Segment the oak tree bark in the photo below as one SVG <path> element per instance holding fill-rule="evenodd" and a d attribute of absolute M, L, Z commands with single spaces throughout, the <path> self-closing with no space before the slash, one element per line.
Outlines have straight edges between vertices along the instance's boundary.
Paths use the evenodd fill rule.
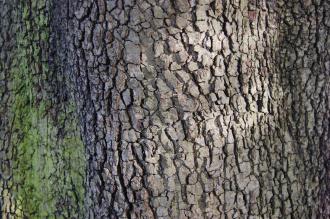
<path fill-rule="evenodd" d="M 80 132 L 85 146 L 86 162 L 84 218 L 330 218 L 330 170 L 330 105 L 329 101 L 330 43 L 330 2 L 326 0 L 171 0 L 45 0 L 49 14 L 47 46 L 39 48 L 47 54 L 50 74 L 41 86 L 52 99 L 53 118 L 57 118 L 56 111 L 66 113 L 65 108 L 73 100 L 79 117 Z M 12 167 L 13 160 L 23 159 L 9 154 L 17 145 L 7 143 L 11 133 L 10 92 L 0 89 L 1 98 L 0 115 L 6 115 L 1 122 L 0 140 L 4 142 L 0 156 L 8 159 L 1 166 L 1 174 Z M 15 34 L 8 20 L 4 19 L 0 24 L 1 83 L 9 84 L 11 47 L 15 42 L 11 40 Z M 76 203 L 66 208 L 67 203 L 55 208 L 56 212 L 67 210 L 64 214 L 58 213 L 59 217 L 83 217 L 78 196 Z M 60 186 L 57 190 L 65 189 L 64 200 L 73 200 L 71 191 L 82 177 L 72 178 L 70 170 L 65 176 L 70 178 L 72 186 Z M 8 183 L 2 180 L 1 200 L 5 200 L 3 191 L 9 192 Z M 0 0 L 0 6 L 13 8 L 15 4 Z M 72 145 L 72 141 L 61 144 L 60 149 Z M 57 159 L 70 160 L 75 155 L 71 154 L 66 158 Z M 74 140 L 72 131 L 66 138 Z M 6 9 L 0 16 L 6 18 Z M 42 78 L 40 73 L 34 80 Z M 67 213 L 74 209 L 73 214 Z"/>
<path fill-rule="evenodd" d="M 87 191 L 85 203 L 88 218 L 312 218 L 329 216 L 329 149 L 329 1 L 298 1 L 188 0 L 166 1 L 141 0 L 109 1 L 86 1 L 77 6 L 74 22 L 74 64 L 73 77 L 76 82 L 76 95 L 88 160 L 86 186 Z"/>
<path fill-rule="evenodd" d="M 59 4 L 67 1 L 31 0 L 0 0 L 0 200 L 1 218 L 83 218 L 84 174 L 85 169 L 84 148 L 80 136 L 74 104 L 70 92 L 71 84 L 67 73 L 67 53 L 66 44 L 71 42 L 64 37 L 67 32 L 66 25 L 69 19 Z"/>

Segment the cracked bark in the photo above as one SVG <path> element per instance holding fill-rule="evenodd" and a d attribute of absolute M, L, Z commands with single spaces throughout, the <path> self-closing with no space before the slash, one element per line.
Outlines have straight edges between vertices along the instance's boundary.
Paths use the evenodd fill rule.
<path fill-rule="evenodd" d="M 76 95 L 88 160 L 86 206 L 88 218 L 237 218 L 246 217 L 303 218 L 328 217 L 329 210 L 329 147 L 329 1 L 248 1 L 210 0 L 190 1 L 186 0 L 170 1 L 108 1 L 84 1 L 77 8 L 74 21 L 74 66 L 73 77 L 76 82 Z"/>
<path fill-rule="evenodd" d="M 60 10 L 66 5 L 67 1 L 31 0 L 27 1 L 17 0 L 10 1 L 0 0 L 0 200 L 1 218 L 83 218 L 84 174 L 84 151 L 76 119 L 76 114 L 70 91 L 71 83 L 66 73 L 70 67 L 67 63 L 68 51 L 65 46 L 71 42 L 65 38 L 67 31 L 66 22 L 69 21 L 65 11 Z"/>
<path fill-rule="evenodd" d="M 329 89 L 330 5 L 327 0 L 297 0 L 293 1 L 273 0 L 179 0 L 172 1 L 138 0 L 62 0 L 51 1 L 54 13 L 60 15 L 51 17 L 51 65 L 55 56 L 54 73 L 58 69 L 65 74 L 65 81 L 73 81 L 63 89 L 54 86 L 52 93 L 73 93 L 87 156 L 85 207 L 85 218 L 324 218 L 330 217 L 329 197 L 330 189 L 328 183 L 330 179 Z M 5 48 L 3 42 L 10 42 L 10 36 L 3 35 L 8 38 L 0 42 L 0 47 Z M 0 68 L 2 75 L 9 74 Z M 5 75 L 1 82 L 7 83 Z M 9 50 L 0 50 L 2 55 Z M 6 97 L 0 101 L 6 104 Z"/>

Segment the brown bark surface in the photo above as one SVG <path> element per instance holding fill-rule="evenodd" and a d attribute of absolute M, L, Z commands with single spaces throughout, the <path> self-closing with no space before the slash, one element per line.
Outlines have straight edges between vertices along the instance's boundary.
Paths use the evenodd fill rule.
<path fill-rule="evenodd" d="M 28 2 L 43 2 L 45 7 L 27 4 L 31 14 L 37 16 L 42 14 L 49 19 L 46 28 L 31 18 L 19 18 L 15 5 L 22 2 L 0 0 L 0 127 L 0 201 L 2 213 L 27 217 L 104 218 L 330 218 L 330 76 L 330 2 L 326 0 L 86 0 L 32 0 Z M 24 187 L 26 183 L 12 181 L 15 172 L 12 164 L 23 159 L 16 152 L 20 147 L 10 141 L 11 133 L 20 133 L 10 129 L 14 114 L 11 109 L 14 93 L 11 89 L 11 62 L 18 54 L 9 52 L 18 46 L 16 34 L 21 26 L 28 37 L 30 45 L 39 40 L 34 37 L 45 28 L 49 31 L 47 40 L 39 48 L 49 71 L 31 70 L 33 84 L 40 85 L 43 95 L 32 102 L 38 107 L 38 100 L 50 99 L 50 111 L 45 114 L 55 125 L 54 132 L 69 128 L 69 133 L 54 139 L 70 139 L 69 143 L 58 144 L 53 158 L 61 171 L 41 182 L 56 182 L 58 176 L 64 184 L 55 185 L 51 196 L 57 205 L 41 215 L 40 205 L 30 214 L 14 200 L 15 188 Z M 76 134 L 73 112 L 67 110 L 70 100 L 74 100 L 79 119 L 80 130 L 86 150 L 85 203 L 83 216 L 79 193 L 83 190 L 76 188 L 84 174 L 72 147 Z M 30 32 L 21 24 L 21 20 L 33 20 Z M 71 147 L 69 156 L 61 157 L 61 148 Z M 71 159 L 79 164 L 78 177 L 71 177 L 77 168 L 71 164 Z M 39 63 L 33 54 L 27 54 L 33 66 Z M 60 113 L 65 119 L 57 126 Z"/>
<path fill-rule="evenodd" d="M 195 0 L 159 1 L 148 0 L 100 1 L 85 1 L 76 9 L 74 24 L 74 41 L 75 67 L 73 73 L 76 82 L 78 109 L 81 115 L 82 125 L 88 158 L 86 207 L 89 218 L 247 218 L 312 218 L 329 216 L 329 106 L 329 1 L 283 1 Z"/>

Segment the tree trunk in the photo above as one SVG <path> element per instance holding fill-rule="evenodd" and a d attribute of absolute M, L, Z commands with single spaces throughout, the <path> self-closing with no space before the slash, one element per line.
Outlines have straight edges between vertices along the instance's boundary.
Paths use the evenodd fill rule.
<path fill-rule="evenodd" d="M 72 218 L 330 218 L 330 101 L 330 2 L 326 0 L 159 0 L 11 0 L 0 0 L 0 170 L 0 205 L 3 217 L 45 218 L 49 217 Z M 77 131 L 74 110 L 78 113 L 81 134 L 85 147 L 86 161 L 81 154 L 83 148 Z M 81 204 L 85 189 L 84 214 Z M 86 177 L 83 169 L 86 163 Z"/>
<path fill-rule="evenodd" d="M 31 0 L 0 0 L 0 200 L 1 218 L 83 218 L 84 174 L 85 165 L 83 144 L 81 140 L 75 114 L 75 108 L 69 90 L 71 86 L 66 73 L 69 65 L 65 61 L 68 53 L 65 44 L 71 42 L 65 40 L 67 16 L 59 4 L 67 1 Z"/>
<path fill-rule="evenodd" d="M 129 1 L 85 1 L 76 9 L 74 22 L 74 66 L 73 77 L 76 82 L 76 99 L 81 119 L 82 131 L 87 149 L 86 207 L 89 218 L 240 218 L 251 217 L 260 218 L 312 218 L 329 216 L 329 147 L 329 1 L 247 1 L 225 0 Z"/>

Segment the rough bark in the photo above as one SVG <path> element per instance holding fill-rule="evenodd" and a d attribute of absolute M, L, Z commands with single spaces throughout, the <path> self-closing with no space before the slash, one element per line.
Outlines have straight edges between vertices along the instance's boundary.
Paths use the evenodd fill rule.
<path fill-rule="evenodd" d="M 330 139 L 329 73 L 330 69 L 330 3 L 326 0 L 82 0 L 50 0 L 12 1 L 0 0 L 0 145 L 0 201 L 2 214 L 7 217 L 118 218 L 330 218 L 330 212 Z M 82 149 L 76 129 L 74 110 L 78 112 L 81 132 L 86 149 L 86 161 L 80 153 Z M 81 202 L 83 171 L 83 162 L 86 162 L 85 188 L 85 216 L 82 211 Z M 29 177 L 38 172 L 40 176 Z M 39 189 L 46 184 L 48 189 Z"/>
<path fill-rule="evenodd" d="M 152 0 L 94 1 L 84 0 L 76 9 L 74 22 L 74 64 L 73 77 L 76 82 L 76 96 L 87 155 L 86 204 L 87 218 L 269 218 L 328 218 L 329 212 L 329 145 L 329 1 L 296 1 L 195 0 L 156 1 Z"/>
<path fill-rule="evenodd" d="M 57 1 L 39 0 L 9 0 L 0 0 L 0 200 L 1 218 L 83 218 L 84 172 L 84 150 L 77 125 L 74 105 L 69 93 L 70 81 L 65 74 L 68 65 L 64 61 L 66 57 L 67 49 L 61 43 L 70 42 L 62 40 L 65 30 L 65 23 L 58 23 L 59 19 L 63 18 L 63 12 L 59 13 Z"/>

